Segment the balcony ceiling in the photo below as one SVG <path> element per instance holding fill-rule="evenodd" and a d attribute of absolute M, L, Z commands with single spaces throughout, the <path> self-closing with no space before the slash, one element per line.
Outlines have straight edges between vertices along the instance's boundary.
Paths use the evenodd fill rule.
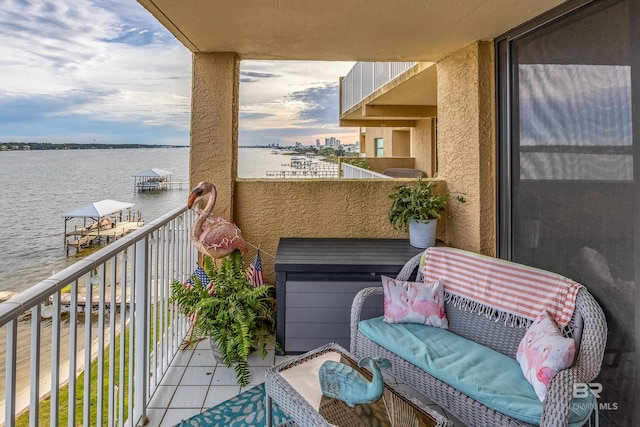
<path fill-rule="evenodd" d="M 561 3 L 560 0 L 407 0 L 280 0 L 273 1 L 255 0 L 180 0 L 137 0 L 148 10 L 192 52 L 237 52 L 242 59 L 402 61 L 437 61 L 448 53 L 477 40 L 489 40 Z"/>

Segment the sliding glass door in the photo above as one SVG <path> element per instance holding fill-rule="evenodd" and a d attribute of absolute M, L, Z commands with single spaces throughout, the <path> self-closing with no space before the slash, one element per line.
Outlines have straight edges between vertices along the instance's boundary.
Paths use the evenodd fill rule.
<path fill-rule="evenodd" d="M 608 320 L 609 335 L 604 367 L 599 380 L 603 385 L 599 402 L 604 425 L 632 425 L 640 418 L 635 414 L 637 365 L 635 316 L 638 288 L 640 245 L 638 238 L 639 219 L 637 213 L 639 186 L 638 170 L 640 143 L 632 114 L 638 95 L 633 93 L 639 69 L 634 67 L 632 51 L 631 1 L 583 2 L 564 5 L 562 10 L 527 28 L 517 29 L 497 41 L 496 56 L 498 61 L 499 173 L 499 250 L 500 257 L 558 272 L 583 283 L 602 305 Z"/>

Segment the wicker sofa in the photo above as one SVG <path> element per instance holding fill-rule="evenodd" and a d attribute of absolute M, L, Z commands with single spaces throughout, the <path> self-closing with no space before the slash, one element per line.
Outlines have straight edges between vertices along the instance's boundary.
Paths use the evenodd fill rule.
<path fill-rule="evenodd" d="M 351 353 L 358 357 L 387 357 L 391 362 L 390 373 L 399 380 L 409 385 L 451 413 L 469 426 L 577 426 L 592 417 L 592 410 L 597 404 L 593 396 L 583 399 L 574 399 L 574 383 L 587 383 L 593 381 L 599 373 L 606 341 L 607 327 L 604 315 L 599 305 L 583 286 L 575 294 L 575 311 L 561 333 L 576 340 L 576 357 L 572 366 L 557 373 L 552 379 L 545 400 L 528 401 L 539 412 L 534 412 L 534 419 L 517 417 L 499 405 L 494 407 L 494 397 L 480 399 L 466 390 L 482 390 L 486 384 L 463 384 L 466 394 L 439 378 L 438 372 L 427 373 L 423 366 L 420 351 L 408 350 L 408 343 L 418 341 L 424 342 L 425 352 L 429 354 L 431 332 L 455 334 L 450 338 L 464 340 L 464 352 L 482 354 L 484 366 L 494 363 L 512 369 L 521 368 L 515 360 L 518 346 L 529 324 L 505 320 L 504 314 L 491 310 L 478 309 L 481 305 L 458 304 L 447 292 L 447 282 L 460 274 L 456 267 L 447 267 L 436 274 L 444 281 L 445 307 L 449 331 L 424 325 L 385 324 L 380 318 L 361 320 L 361 310 L 368 297 L 384 293 L 382 287 L 364 289 L 357 294 L 352 304 L 351 321 Z M 531 387 L 520 370 L 521 379 L 513 380 L 499 392 L 508 405 L 522 401 L 520 395 L 514 397 L 516 389 L 521 390 Z M 460 252 L 480 263 L 500 263 L 501 268 L 524 270 L 534 275 L 544 271 L 464 251 Z M 395 345 L 372 336 L 371 329 L 366 322 L 378 322 L 379 327 L 388 328 Z M 396 279 L 408 280 L 420 262 L 421 254 L 408 261 Z M 425 253 L 427 262 L 419 267 L 415 281 L 423 281 L 422 272 L 428 273 L 430 268 L 429 257 L 430 251 L 458 251 L 450 248 L 429 248 Z M 474 381 L 474 376 L 462 372 L 460 381 Z M 456 359 L 455 345 L 447 356 Z M 476 346 L 476 350 L 469 350 L 469 345 Z"/>

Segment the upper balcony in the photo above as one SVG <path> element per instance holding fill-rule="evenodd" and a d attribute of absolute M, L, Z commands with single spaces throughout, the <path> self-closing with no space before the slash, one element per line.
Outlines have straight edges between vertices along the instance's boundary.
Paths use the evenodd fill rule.
<path fill-rule="evenodd" d="M 416 127 L 416 121 L 437 116 L 437 73 L 435 64 L 427 62 L 358 62 L 340 82 L 340 126 L 379 127 Z"/>
<path fill-rule="evenodd" d="M 354 66 L 341 82 L 341 100 L 340 113 L 343 114 L 377 90 L 413 66 L 418 62 L 358 62 Z"/>

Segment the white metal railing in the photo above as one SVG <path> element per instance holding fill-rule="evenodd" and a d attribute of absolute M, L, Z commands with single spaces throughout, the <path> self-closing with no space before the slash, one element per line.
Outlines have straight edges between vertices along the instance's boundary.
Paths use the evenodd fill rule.
<path fill-rule="evenodd" d="M 192 213 L 184 208 L 177 209 L 77 262 L 71 266 L 0 304 L 0 340 L 5 337 L 6 347 L 4 373 L 5 388 L 0 410 L 0 425 L 15 426 L 17 414 L 29 410 L 29 426 L 45 424 L 39 420 L 48 404 L 49 425 L 57 426 L 67 417 L 68 425 L 127 426 L 143 425 L 146 415 L 146 408 L 151 396 L 160 382 L 188 329 L 188 324 L 169 304 L 170 283 L 176 279 L 182 280 L 192 273 L 197 254 L 189 241 Z M 81 404 L 75 400 L 82 395 Z"/>
<path fill-rule="evenodd" d="M 342 97 L 341 114 L 346 112 L 380 87 L 389 82 L 416 64 L 418 62 L 357 62 L 345 77 L 342 82 Z"/>
<path fill-rule="evenodd" d="M 341 164 L 341 178 L 356 178 L 360 179 L 373 178 L 380 178 L 391 179 L 392 177 L 379 173 L 366 169 L 362 168 L 343 162 Z"/>

